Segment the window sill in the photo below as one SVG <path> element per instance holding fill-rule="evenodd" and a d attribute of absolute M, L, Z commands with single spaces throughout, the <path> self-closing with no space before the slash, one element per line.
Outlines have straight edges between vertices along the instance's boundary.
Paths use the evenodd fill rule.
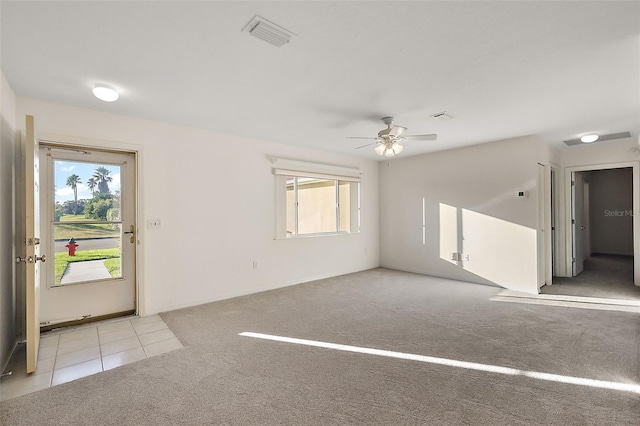
<path fill-rule="evenodd" d="M 322 237 L 329 237 L 349 235 L 357 234 L 361 233 L 358 231 L 356 232 L 339 232 L 323 233 L 305 234 L 301 235 L 281 236 L 277 236 L 273 239 L 278 240 L 289 240 L 302 239 Z"/>

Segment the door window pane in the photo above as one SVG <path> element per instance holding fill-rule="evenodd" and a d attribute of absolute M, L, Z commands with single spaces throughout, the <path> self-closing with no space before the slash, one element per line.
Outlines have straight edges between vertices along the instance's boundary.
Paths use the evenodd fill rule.
<path fill-rule="evenodd" d="M 121 266 L 122 228 L 120 213 L 121 204 L 120 183 L 121 167 L 116 165 L 54 160 L 54 211 L 51 229 L 53 235 L 55 254 L 55 271 L 54 286 L 122 277 Z"/>

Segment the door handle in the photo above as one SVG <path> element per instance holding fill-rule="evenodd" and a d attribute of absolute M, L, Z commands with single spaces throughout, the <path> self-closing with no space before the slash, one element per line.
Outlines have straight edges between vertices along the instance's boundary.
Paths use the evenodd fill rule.
<path fill-rule="evenodd" d="M 23 263 L 34 263 L 33 257 L 29 255 L 29 258 L 23 257 L 17 257 L 15 258 L 15 262 L 16 264 Z M 35 262 L 39 261 L 44 262 L 46 262 L 46 255 L 43 254 L 42 256 L 36 256 L 35 258 Z"/>
<path fill-rule="evenodd" d="M 130 235 L 130 243 L 134 243 L 135 241 L 135 229 L 134 225 L 130 225 L 129 229 L 130 230 L 122 233 Z"/>

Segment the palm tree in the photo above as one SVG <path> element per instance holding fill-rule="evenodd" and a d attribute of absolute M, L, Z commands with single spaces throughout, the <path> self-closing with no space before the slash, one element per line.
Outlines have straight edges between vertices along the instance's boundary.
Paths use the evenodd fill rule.
<path fill-rule="evenodd" d="M 111 171 L 101 166 L 96 169 L 94 173 L 93 177 L 98 184 L 98 191 L 101 193 L 109 193 L 108 181 L 109 183 L 114 179 L 109 175 Z"/>
<path fill-rule="evenodd" d="M 87 185 L 93 195 L 95 191 L 96 186 L 98 186 L 98 183 L 94 177 L 88 178 Z"/>
<path fill-rule="evenodd" d="M 77 214 L 78 207 L 77 186 L 77 185 L 81 183 L 81 180 L 79 176 L 75 174 L 72 174 L 72 175 L 68 177 L 66 181 L 66 185 L 72 188 L 74 192 L 75 209 L 73 213 Z"/>

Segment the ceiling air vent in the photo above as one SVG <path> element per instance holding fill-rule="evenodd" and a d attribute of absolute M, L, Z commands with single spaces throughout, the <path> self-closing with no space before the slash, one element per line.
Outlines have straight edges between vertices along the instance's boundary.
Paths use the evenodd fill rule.
<path fill-rule="evenodd" d="M 257 15 L 244 27 L 243 31 L 249 32 L 250 34 L 271 44 L 277 47 L 281 47 L 289 42 L 294 35 L 293 33 Z"/>
<path fill-rule="evenodd" d="M 452 120 L 454 117 L 448 113 L 446 112 L 442 112 L 438 113 L 431 115 L 432 118 L 443 121 L 448 120 Z"/>
<path fill-rule="evenodd" d="M 604 141 L 620 139 L 632 137 L 631 136 L 630 132 L 623 132 L 619 133 L 604 135 L 599 135 L 598 139 L 594 142 L 600 142 Z M 567 140 L 564 141 L 565 144 L 570 146 L 575 145 L 581 145 L 585 144 L 578 137 L 577 139 Z"/>

